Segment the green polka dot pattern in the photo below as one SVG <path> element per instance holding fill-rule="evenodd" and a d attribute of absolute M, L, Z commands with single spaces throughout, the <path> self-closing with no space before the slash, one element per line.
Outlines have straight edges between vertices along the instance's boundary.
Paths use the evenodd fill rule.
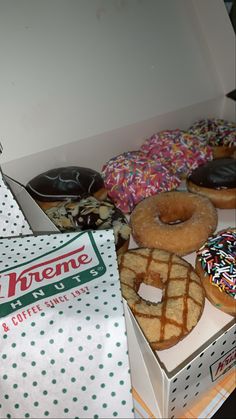
<path fill-rule="evenodd" d="M 1 365 L 0 374 L 0 417 L 13 418 L 67 418 L 86 417 L 91 418 L 134 417 L 130 378 L 124 315 L 119 283 L 113 234 L 111 230 L 106 231 L 96 231 L 91 234 L 105 266 L 105 273 L 91 280 L 66 291 L 40 299 L 33 304 L 18 309 L 1 319 L 0 340 L 1 349 L 0 354 Z M 36 259 L 39 254 L 44 255 L 60 247 L 66 252 L 73 252 L 71 246 L 89 245 L 90 239 L 87 232 L 80 235 L 76 241 L 71 241 L 77 233 L 44 235 L 0 240 L 0 251 L 9 254 L 12 259 L 6 259 L 9 266 L 14 266 L 15 260 L 18 264 L 25 263 L 24 255 L 31 253 L 31 259 Z M 7 269 L 4 261 L 0 261 L 0 272 Z M 35 289 L 43 286 L 39 283 Z M 70 242 L 70 247 L 65 246 Z"/>
<path fill-rule="evenodd" d="M 1 220 L 0 225 L 0 237 L 9 237 L 23 235 L 32 234 L 32 231 L 20 208 L 11 191 L 6 183 L 0 170 L 0 216 Z"/>

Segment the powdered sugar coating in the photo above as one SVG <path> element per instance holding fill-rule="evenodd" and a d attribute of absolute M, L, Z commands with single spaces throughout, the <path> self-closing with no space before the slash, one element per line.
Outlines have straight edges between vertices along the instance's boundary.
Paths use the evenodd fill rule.
<path fill-rule="evenodd" d="M 210 119 L 202 119 L 197 121 L 189 128 L 188 133 L 195 135 L 200 136 L 207 141 L 209 145 L 214 146 L 226 146 L 231 147 L 236 146 L 236 124 L 232 122 L 228 122 L 222 119 L 216 118 Z"/>
<path fill-rule="evenodd" d="M 181 130 L 178 129 L 174 130 L 166 130 L 152 135 L 150 138 L 146 139 L 144 143 L 141 147 L 141 151 L 145 153 L 147 157 L 158 161 L 166 166 L 179 176 L 185 177 L 193 170 L 207 161 L 212 160 L 213 156 L 211 147 L 207 143 L 207 141 L 194 135 L 193 135 Z"/>
<path fill-rule="evenodd" d="M 145 198 L 153 195 L 159 192 L 165 191 L 169 191 L 178 187 L 180 183 L 180 179 L 168 170 L 167 166 L 163 165 L 161 162 L 150 159 L 143 153 L 139 151 L 129 151 L 112 158 L 102 167 L 102 175 L 104 179 L 105 186 L 108 191 L 108 195 L 123 212 L 127 213 L 131 212 L 136 204 Z"/>

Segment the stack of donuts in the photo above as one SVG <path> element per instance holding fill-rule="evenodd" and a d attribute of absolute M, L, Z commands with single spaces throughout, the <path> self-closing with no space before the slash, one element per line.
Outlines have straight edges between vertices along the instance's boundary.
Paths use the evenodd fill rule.
<path fill-rule="evenodd" d="M 61 231 L 113 228 L 114 232 L 122 292 L 151 346 L 155 350 L 167 349 L 182 339 L 196 326 L 203 312 L 206 295 L 214 306 L 231 315 L 236 315 L 236 230 L 230 225 L 226 230 L 217 232 L 218 218 L 217 208 L 229 209 L 236 208 L 236 161 L 233 156 L 236 149 L 236 125 L 219 119 L 206 119 L 195 122 L 187 132 L 179 129 L 161 131 L 146 139 L 138 150 L 128 151 L 112 157 L 103 166 L 100 173 L 88 168 L 74 166 L 52 169 L 37 176 L 27 183 L 27 190 L 46 214 Z M 142 283 L 162 289 L 162 300 L 157 303 L 146 302 L 138 293 Z M 196 269 L 182 257 L 196 252 Z M 130 233 L 138 247 L 134 249 L 129 249 Z M 179 185 L 184 181 L 186 185 L 186 191 L 179 191 Z"/>
<path fill-rule="evenodd" d="M 116 207 L 112 201 L 107 198 L 107 194 L 101 174 L 94 170 L 89 168 L 73 166 L 51 169 L 38 175 L 29 181 L 26 188 L 29 193 L 54 224 L 56 225 L 61 232 L 68 231 L 82 231 L 90 229 L 95 230 L 113 228 L 117 254 L 128 249 L 130 236 L 130 228 L 126 218 L 122 212 Z"/>

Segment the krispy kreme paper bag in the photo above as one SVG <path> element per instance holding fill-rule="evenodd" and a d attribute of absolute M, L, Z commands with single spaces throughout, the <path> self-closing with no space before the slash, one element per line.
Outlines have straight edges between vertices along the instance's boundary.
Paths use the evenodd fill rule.
<path fill-rule="evenodd" d="M 133 418 L 133 408 L 124 316 L 116 260 L 113 231 L 103 231 L 63 234 L 55 234 L 16 238 L 5 238 L 0 240 L 0 323 L 0 418 L 6 418 Z"/>
<path fill-rule="evenodd" d="M 2 173 L 0 169 L 0 237 L 6 237 L 22 235 L 32 234 L 32 231 L 26 219 L 12 193 L 5 181 Z"/>

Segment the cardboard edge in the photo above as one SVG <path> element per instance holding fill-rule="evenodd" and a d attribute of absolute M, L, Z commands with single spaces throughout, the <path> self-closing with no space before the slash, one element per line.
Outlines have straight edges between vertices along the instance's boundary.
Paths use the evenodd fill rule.
<path fill-rule="evenodd" d="M 225 332 L 231 329 L 231 327 L 235 324 L 235 320 L 233 317 L 225 326 L 211 337 L 204 343 L 195 351 L 174 369 L 172 371 L 168 371 L 162 361 L 159 360 L 158 354 L 156 354 L 156 358 L 157 357 L 160 364 L 162 365 L 168 379 L 170 379 L 174 378 L 176 374 L 178 374 L 179 370 L 183 369 L 203 352 L 204 352 L 211 346 L 213 342 L 217 341 Z"/>
<path fill-rule="evenodd" d="M 57 228 L 50 220 L 33 199 L 26 190 L 24 186 L 10 177 L 4 174 L 4 179 L 14 195 L 14 196 L 17 201 L 19 206 L 30 226 L 33 232 L 41 233 L 58 232 L 60 231 Z"/>
<path fill-rule="evenodd" d="M 189 364 L 195 360 L 211 346 L 212 342 L 216 341 L 220 338 L 235 325 L 235 319 L 233 318 L 220 330 L 210 338 L 193 353 L 188 358 L 172 371 L 168 371 L 163 363 L 158 356 L 158 352 L 154 352 L 151 348 L 138 323 L 128 306 L 127 302 L 125 300 L 126 310 L 130 320 L 128 321 L 132 324 L 136 340 L 136 345 L 135 354 L 131 356 L 132 358 L 136 357 L 137 351 L 141 351 L 141 356 L 147 372 L 154 397 L 156 405 L 155 409 L 162 415 L 156 417 L 168 417 L 169 394 L 169 390 L 168 382 L 186 368 Z M 132 368 L 137 368 L 136 360 L 134 367 Z M 150 406 L 150 402 L 148 398 L 147 404 Z M 133 339 L 132 337 L 131 345 L 133 346 Z M 196 402 L 194 399 L 193 404 Z"/>
<path fill-rule="evenodd" d="M 142 336 L 137 336 L 133 323 L 132 315 L 127 303 L 126 300 L 123 299 L 124 308 L 127 332 L 128 342 L 128 348 L 130 361 L 132 386 L 139 395 L 141 394 L 143 403 L 147 405 L 149 410 L 151 411 L 155 418 L 162 418 L 161 406 L 164 399 L 157 399 L 155 395 L 161 393 L 163 388 L 162 383 L 157 382 L 158 392 L 154 389 L 152 382 L 150 378 L 150 372 L 147 367 L 145 357 L 143 351 L 140 346 Z M 155 359 L 154 358 L 153 362 L 154 368 L 154 372 L 157 368 Z M 147 412 L 148 415 L 151 412 Z"/>

